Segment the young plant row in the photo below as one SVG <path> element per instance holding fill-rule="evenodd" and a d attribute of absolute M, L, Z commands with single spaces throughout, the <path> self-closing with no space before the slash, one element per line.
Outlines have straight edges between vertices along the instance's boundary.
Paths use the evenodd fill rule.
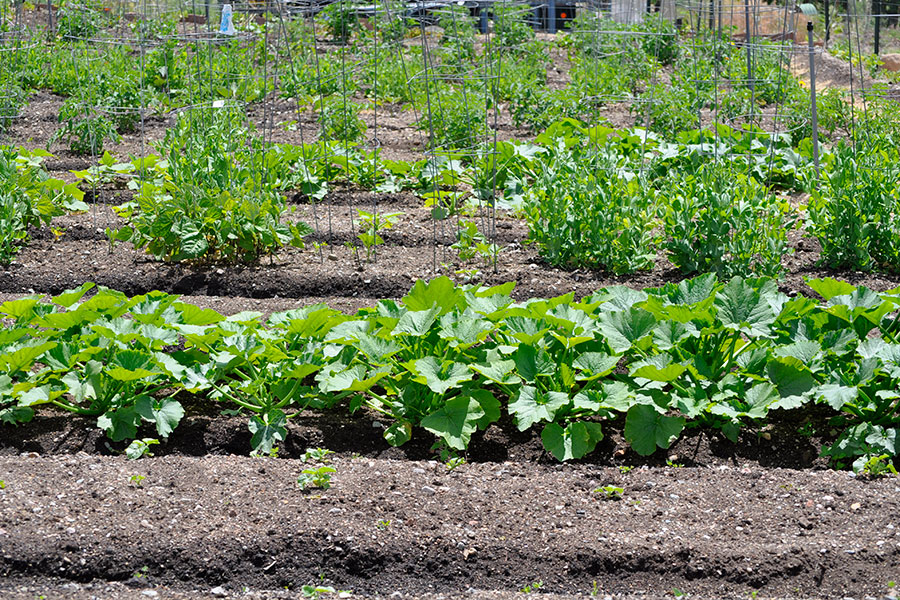
<path fill-rule="evenodd" d="M 638 130 L 615 131 L 564 120 L 554 124 L 536 140 L 542 145 L 535 158 L 519 168 L 518 180 L 526 183 L 523 206 L 530 233 L 542 256 L 553 265 L 574 268 L 595 268 L 616 273 L 629 273 L 652 267 L 659 252 L 664 251 L 671 263 L 685 274 L 712 272 L 722 277 L 753 274 L 778 277 L 783 271 L 783 258 L 791 253 L 788 235 L 796 227 L 817 238 L 821 248 L 819 263 L 830 268 L 900 272 L 900 186 L 900 154 L 894 133 L 868 133 L 824 151 L 820 176 L 814 169 L 809 143 L 793 149 L 786 139 L 721 127 L 713 131 L 682 132 L 673 143 Z M 791 201 L 789 190 L 810 192 L 807 203 Z"/>
<path fill-rule="evenodd" d="M 41 162 L 48 153 L 40 151 L 26 152 L 0 147 L 0 264 L 5 265 L 11 262 L 27 239 L 29 228 L 49 225 L 54 217 L 70 212 L 81 212 L 89 208 L 82 201 L 84 194 L 75 184 L 67 184 L 62 180 L 51 178 L 41 166 Z"/>
<path fill-rule="evenodd" d="M 349 316 L 320 304 L 263 317 L 250 311 L 227 317 L 160 292 L 129 298 L 116 291 L 85 285 L 47 300 L 31 297 L 0 304 L 7 325 L 0 335 L 0 421 L 9 424 L 29 421 L 42 404 L 92 418 L 113 442 L 134 439 L 147 426 L 166 439 L 186 414 L 178 396 L 186 392 L 204 396 L 228 411 L 247 414 L 253 453 L 274 453 L 287 434 L 287 420 L 303 411 L 364 410 L 387 424 L 383 437 L 396 447 L 427 430 L 445 450 L 465 451 L 473 435 L 508 414 L 520 431 L 538 430 L 546 450 L 559 460 L 579 459 L 594 450 L 609 422 L 624 419 L 624 436 L 634 451 L 644 456 L 671 445 L 686 428 L 704 427 L 737 442 L 741 428 L 762 426 L 770 414 L 817 405 L 833 414 L 828 426 L 841 433 L 823 452 L 839 464 L 896 454 L 897 427 L 900 422 L 900 289 L 880 293 L 831 279 L 808 281 L 823 300 L 782 295 L 772 280 L 734 278 L 725 283 L 708 275 L 642 291 L 612 286 L 576 302 L 572 295 L 514 303 L 511 283 L 495 287 L 455 286 L 447 277 L 417 282 L 401 301 L 386 300 Z"/>
<path fill-rule="evenodd" d="M 127 23 L 116 23 L 113 14 L 86 6 L 64 7 L 56 25 L 57 38 L 50 44 L 16 51 L 0 68 L 0 82 L 11 91 L 0 99 L 0 128 L 26 104 L 31 89 L 47 89 L 68 98 L 59 113 L 60 126 L 55 135 L 77 153 L 100 155 L 105 141 L 117 141 L 120 133 L 133 132 L 145 118 L 219 99 L 247 105 L 276 96 L 296 101 L 299 109 L 316 113 L 320 140 L 354 142 L 366 135 L 366 124 L 359 117 L 361 109 L 396 102 L 410 109 L 417 128 L 428 132 L 431 144 L 449 151 L 470 148 L 488 133 L 487 113 L 497 108 L 507 111 L 515 124 L 539 132 L 561 117 L 583 118 L 593 124 L 604 122 L 599 112 L 605 104 L 628 103 L 638 124 L 661 134 L 698 128 L 703 110 L 715 110 L 722 122 L 743 123 L 757 111 L 777 103 L 783 126 L 797 141 L 809 136 L 808 93 L 790 72 L 777 42 L 757 52 L 751 86 L 744 53 L 726 35 L 686 44 L 672 22 L 650 15 L 640 24 L 626 26 L 591 15 L 576 18 L 570 31 L 553 40 L 535 39 L 526 5 L 499 6 L 492 12 L 493 37 L 479 45 L 475 21 L 464 7 L 446 7 L 433 14 L 441 32 L 427 36 L 427 49 L 419 43 L 426 37 L 405 13 L 405 5 L 381 1 L 379 18 L 362 25 L 351 2 L 324 8 L 313 21 L 270 19 L 263 29 L 237 13 L 242 32 L 258 38 L 208 44 L 183 35 L 175 12 Z M 839 93 L 829 92 L 819 111 L 823 138 L 853 126 L 853 117 Z M 546 86 L 552 54 L 567 51 L 572 82 L 560 89 Z M 879 119 L 892 121 L 889 104 L 874 100 L 879 107 Z M 125 43 L 103 44 L 104 35 L 110 35 Z M 322 44 L 323 33 L 337 44 Z"/>

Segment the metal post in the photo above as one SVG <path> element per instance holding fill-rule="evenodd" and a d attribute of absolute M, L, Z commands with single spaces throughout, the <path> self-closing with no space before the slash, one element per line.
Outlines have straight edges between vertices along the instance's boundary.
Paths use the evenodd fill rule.
<path fill-rule="evenodd" d="M 813 32 L 813 23 L 809 21 L 807 23 L 810 78 L 810 100 L 813 153 L 814 163 L 817 175 L 820 176 L 819 157 L 818 130 L 816 98 L 815 61 L 815 54 Z"/>
<path fill-rule="evenodd" d="M 554 35 L 557 31 L 557 25 L 556 4 L 555 0 L 548 0 L 548 32 Z"/>
<path fill-rule="evenodd" d="M 54 30 L 53 27 L 52 1 L 53 0 L 47 0 L 48 22 L 48 36 L 52 38 Z"/>
<path fill-rule="evenodd" d="M 745 39 L 749 49 L 749 44 L 751 39 L 750 20 L 750 7 L 749 0 L 744 0 L 745 20 Z M 749 66 L 750 56 L 748 52 L 748 69 L 749 71 Z"/>
<path fill-rule="evenodd" d="M 750 5 L 749 0 L 745 0 L 744 2 L 746 37 L 745 35 L 746 45 L 746 53 L 747 73 L 748 85 L 751 93 L 750 114 L 752 118 L 755 101 L 755 89 L 753 76 L 752 53 L 750 22 Z"/>
<path fill-rule="evenodd" d="M 480 31 L 483 35 L 488 33 L 488 12 L 486 7 L 482 6 L 479 11 L 479 19 Z"/>
<path fill-rule="evenodd" d="M 874 28 L 874 51 L 875 55 L 879 55 L 880 43 L 880 38 L 881 4 L 880 0 L 873 0 Z"/>
<path fill-rule="evenodd" d="M 824 13 L 825 43 L 826 47 L 830 37 L 830 14 L 829 16 L 830 9 L 829 4 L 829 0 L 824 0 Z"/>

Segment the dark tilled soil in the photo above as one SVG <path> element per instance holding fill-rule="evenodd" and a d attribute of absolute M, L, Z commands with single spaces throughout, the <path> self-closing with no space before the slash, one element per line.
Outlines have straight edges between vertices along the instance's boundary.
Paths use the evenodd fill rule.
<path fill-rule="evenodd" d="M 214 595 L 299 587 L 320 582 L 363 596 L 418 596 L 432 591 L 460 595 L 470 589 L 516 591 L 540 581 L 540 591 L 568 594 L 671 596 L 673 590 L 704 598 L 780 597 L 823 598 L 882 596 L 900 573 L 900 489 L 896 480 L 862 481 L 841 472 L 770 469 L 741 465 L 710 468 L 640 468 L 624 474 L 614 468 L 585 465 L 548 466 L 516 462 L 466 464 L 450 472 L 442 463 L 338 456 L 331 462 L 336 471 L 329 490 L 300 490 L 295 481 L 307 464 L 292 460 L 226 456 L 150 458 L 137 461 L 80 453 L 75 455 L 0 457 L 0 470 L 5 486 L 0 492 L 0 587 L 4 597 L 26 597 L 34 591 L 65 591 L 68 598 L 104 597 L 104 582 L 118 582 L 132 588 L 119 597 L 145 598 L 144 590 L 199 592 Z M 606 499 L 603 486 L 622 487 L 622 499 Z"/>
<path fill-rule="evenodd" d="M 418 431 L 404 448 L 390 448 L 380 437 L 384 426 L 370 417 L 304 414 L 292 420 L 278 459 L 248 459 L 249 437 L 245 418 L 221 416 L 211 406 L 192 406 L 186 397 L 189 414 L 166 444 L 154 447 L 157 457 L 127 462 L 100 434 L 92 420 L 41 410 L 30 424 L 2 431 L 0 458 L 0 597 L 137 598 L 148 590 L 166 598 L 209 597 L 218 593 L 251 597 L 299 597 L 299 587 L 321 581 L 357 596 L 417 597 L 430 592 L 462 597 L 502 598 L 538 581 L 543 593 L 655 598 L 671 595 L 673 589 L 701 598 L 747 598 L 755 591 L 762 597 L 823 598 L 881 596 L 900 575 L 900 482 L 896 479 L 869 481 L 826 469 L 819 455 L 823 438 L 796 433 L 806 421 L 823 430 L 815 415 L 791 415 L 759 431 L 745 431 L 738 445 L 704 432 L 690 431 L 668 451 L 643 459 L 626 448 L 619 423 L 611 423 L 597 451 L 578 464 L 559 464 L 543 454 L 538 434 L 518 432 L 507 419 L 474 436 L 466 463 L 453 470 L 433 459 L 428 432 Z M 307 447 L 332 448 L 333 484 L 329 490 L 299 490 L 295 480 L 310 464 L 298 459 Z M 606 499 L 605 486 L 622 488 L 621 499 Z"/>

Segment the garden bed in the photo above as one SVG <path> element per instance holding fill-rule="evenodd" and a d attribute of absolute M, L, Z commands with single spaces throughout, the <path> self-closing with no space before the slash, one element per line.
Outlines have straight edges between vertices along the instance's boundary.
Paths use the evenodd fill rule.
<path fill-rule="evenodd" d="M 806 95 L 802 47 L 754 45 L 756 77 L 744 72 L 744 51 L 704 30 L 675 32 L 674 24 L 652 19 L 632 30 L 587 18 L 571 36 L 533 35 L 522 20 L 497 13 L 492 36 L 451 35 L 453 11 L 439 28 L 386 40 L 380 80 L 362 27 L 342 46 L 333 22 L 311 28 L 298 21 L 258 46 L 248 28 L 232 43 L 193 44 L 187 24 L 138 51 L 110 23 L 99 29 L 76 10 L 62 20 L 70 34 L 46 67 L 39 52 L 22 52 L 0 84 L 26 73 L 37 90 L 13 109 L 3 136 L 28 150 L 48 148 L 54 156 L 36 159 L 50 176 L 81 187 L 87 211 L 54 215 L 50 228 L 31 222 L 12 262 L 0 268 L 6 348 L 27 358 L 2 363 L 28 400 L 19 414 L 1 378 L 0 414 L 18 425 L 0 425 L 0 595 L 4 598 L 330 598 L 346 591 L 359 598 L 748 598 L 894 598 L 900 575 L 900 483 L 889 473 L 897 430 L 892 407 L 896 299 L 832 282 L 812 284 L 831 293 L 823 302 L 805 280 L 832 277 L 880 293 L 900 286 L 889 236 L 860 239 L 868 272 L 820 267 L 840 255 L 840 239 L 824 252 L 814 231 L 799 226 L 813 193 L 851 206 L 832 163 L 814 180 L 809 147 L 788 138 L 805 127 Z M 227 247 L 165 261 L 108 234 L 135 224 L 113 208 L 139 197 L 151 201 L 190 189 L 201 199 L 276 198 L 275 225 L 307 223 L 303 249 L 281 242 L 223 260 Z M 712 205 L 728 233 L 687 231 L 683 248 L 763 256 L 734 269 L 713 257 L 695 269 L 721 272 L 722 286 L 701 278 L 648 299 L 633 291 L 575 306 L 604 287 L 653 288 L 685 281 L 691 269 L 677 269 L 671 242 Z M 101 154 L 75 154 L 80 135 L 54 140 L 56 128 L 87 124 L 97 106 L 108 118 L 143 115 L 105 142 L 113 163 L 159 152 L 172 163 L 85 178 Z M 819 86 L 832 89 L 821 113 L 824 162 L 835 159 L 858 122 L 840 92 L 857 84 L 842 60 L 822 54 Z M 77 294 L 34 312 L 16 299 L 58 295 L 89 282 L 144 299 L 139 308 L 112 293 L 79 314 Z M 549 217 L 464 203 L 480 194 L 506 206 L 528 188 L 534 205 L 580 194 L 581 204 Z M 585 216 L 601 193 L 614 218 L 570 234 L 555 254 L 532 238 Z M 889 189 L 893 147 L 887 136 L 859 172 Z M 344 327 L 328 340 L 298 312 L 262 326 L 267 317 L 321 302 L 345 314 L 318 313 L 323 331 Z M 679 223 L 668 219 L 706 173 L 715 191 Z M 136 393 L 97 411 L 97 379 Z M 367 243 L 362 211 L 392 218 L 379 243 Z M 440 281 L 429 291 L 420 283 L 446 275 L 458 285 L 516 285 L 485 297 Z M 698 125 L 740 124 L 749 105 L 751 121 L 770 131 L 690 131 Z M 501 187 L 485 186 L 491 152 L 506 153 Z M 124 458 L 130 441 L 160 438 L 139 461 Z M 113 37 L 104 54 L 69 42 L 94 35 Z M 873 110 L 890 136 L 892 104 L 873 100 Z M 346 355 L 353 382 L 337 382 L 335 354 Z M 37 393 L 64 389 L 69 413 Z M 399 399 L 409 387 L 428 397 L 427 408 Z M 425 155 L 448 168 L 448 175 L 426 175 Z M 858 475 L 845 470 L 858 455 L 874 459 Z M 564 393 L 559 415 L 534 416 Z M 58 119 L 80 97 L 91 110 Z M 627 404 L 598 382 L 631 389 Z M 761 351 L 764 359 L 736 357 L 744 343 Z M 306 389 L 287 404 L 270 405 L 302 384 Z M 439 57 L 419 71 L 423 48 Z M 462 424 L 446 407 L 466 403 Z M 773 288 L 751 276 L 777 273 Z M 570 293 L 573 301 L 549 308 L 552 298 Z M 35 183 L 26 191 L 40 200 L 47 191 Z M 650 420 L 650 442 L 634 433 Z M 256 376 L 257 395 L 239 387 Z M 733 272 L 748 278 L 723 289 Z M 882 404 L 855 402 L 866 392 Z M 157 293 L 181 294 L 186 306 Z M 848 451 L 827 457 L 843 440 Z"/>

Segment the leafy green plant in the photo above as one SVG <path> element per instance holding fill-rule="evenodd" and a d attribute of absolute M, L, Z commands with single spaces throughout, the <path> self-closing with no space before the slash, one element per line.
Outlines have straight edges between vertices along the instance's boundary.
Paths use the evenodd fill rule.
<path fill-rule="evenodd" d="M 413 102 L 425 95 L 425 81 L 421 78 L 415 77 L 417 65 L 421 63 L 421 57 L 407 54 L 405 51 L 398 51 L 386 56 L 378 61 L 377 67 L 375 61 L 371 61 L 371 70 L 367 71 L 368 81 L 374 81 L 376 85 L 372 86 L 377 93 L 376 101 L 393 102 Z"/>
<path fill-rule="evenodd" d="M 462 68 L 476 57 L 475 44 L 476 30 L 471 15 L 466 7 L 452 4 L 448 4 L 440 7 L 436 12 L 438 19 L 438 26 L 443 29 L 444 34 L 441 40 L 441 46 L 445 54 L 444 63 L 457 68 Z"/>
<path fill-rule="evenodd" d="M 327 466 L 321 466 L 317 468 L 304 469 L 298 478 L 297 483 L 301 490 L 305 490 L 309 488 L 316 488 L 326 490 L 330 488 L 332 474 L 336 472 L 335 468 Z"/>
<path fill-rule="evenodd" d="M 125 226 L 107 231 L 110 242 L 127 241 L 161 259 L 173 261 L 198 260 L 231 262 L 250 261 L 275 253 L 285 244 L 304 248 L 303 238 L 313 230 L 303 222 L 284 222 L 288 212 L 284 199 L 269 181 L 262 163 L 267 154 L 257 137 L 253 137 L 240 112 L 228 109 L 194 110 L 181 115 L 175 128 L 169 130 L 160 146 L 164 159 L 153 157 L 142 160 L 140 171 L 143 175 L 133 200 L 117 207 L 116 212 L 127 221 Z"/>
<path fill-rule="evenodd" d="M 349 597 L 350 592 L 346 591 L 337 591 L 333 586 L 315 585 L 305 585 L 300 589 L 303 596 L 307 598 L 316 599 L 320 598 L 323 594 L 331 595 L 336 593 L 342 598 Z"/>
<path fill-rule="evenodd" d="M 141 488 L 146 477 L 146 476 L 138 474 L 129 476 L 129 482 L 131 486 L 137 488 Z"/>
<path fill-rule="evenodd" d="M 461 456 L 453 456 L 448 458 L 445 462 L 445 466 L 448 471 L 453 471 L 465 464 L 467 461 L 465 457 Z"/>
<path fill-rule="evenodd" d="M 334 453 L 334 452 L 325 448 L 308 448 L 300 458 L 301 462 L 313 462 L 326 463 L 331 459 L 327 458 Z"/>
<path fill-rule="evenodd" d="M 493 5 L 493 13 L 494 33 L 501 47 L 512 49 L 517 47 L 534 38 L 534 29 L 526 22 L 526 18 L 531 18 L 531 6 L 527 4 L 517 4 L 504 2 Z"/>
<path fill-rule="evenodd" d="M 382 41 L 392 47 L 396 47 L 404 40 L 415 21 L 406 16 L 406 5 L 402 2 L 394 0 L 383 0 L 375 5 L 379 8 L 376 21 L 377 31 Z"/>
<path fill-rule="evenodd" d="M 641 23 L 634 28 L 647 34 L 638 38 L 645 53 L 663 65 L 669 65 L 675 62 L 679 54 L 679 46 L 678 39 L 673 22 L 663 17 L 659 13 L 645 15 Z"/>
<path fill-rule="evenodd" d="M 8 264 L 18 252 L 19 248 L 28 238 L 28 229 L 49 225 L 54 217 L 69 212 L 84 211 L 88 206 L 82 202 L 83 194 L 75 185 L 51 178 L 41 166 L 42 160 L 51 154 L 40 150 L 29 152 L 0 148 L 0 264 Z"/>
<path fill-rule="evenodd" d="M 610 500 L 620 500 L 623 496 L 624 492 L 624 488 L 612 485 L 609 485 L 601 487 L 595 489 L 593 492 L 603 494 L 604 498 Z"/>
<path fill-rule="evenodd" d="M 27 100 L 27 95 L 21 87 L 0 77 L 0 82 L 3 83 L 4 89 L 0 96 L 0 133 L 6 131 L 14 119 L 19 116 L 21 109 Z"/>
<path fill-rule="evenodd" d="M 821 245 L 821 262 L 829 267 L 868 271 L 878 270 L 897 271 L 900 267 L 900 198 L 897 187 L 896 144 L 891 136 L 877 136 L 864 145 L 854 146 L 840 143 L 831 154 L 825 157 L 824 184 L 814 190 L 809 202 L 807 227 L 818 239 Z"/>
<path fill-rule="evenodd" d="M 103 25 L 105 20 L 101 12 L 91 7 L 74 2 L 61 3 L 60 9 L 57 13 L 55 26 L 57 35 L 62 38 L 87 40 L 95 36 Z"/>
<path fill-rule="evenodd" d="M 152 438 L 144 438 L 139 440 L 137 439 L 132 441 L 126 449 L 125 452 L 126 457 L 131 460 L 136 460 L 146 456 L 151 458 L 153 455 L 150 449 L 152 445 L 159 445 L 159 440 Z"/>
<path fill-rule="evenodd" d="M 477 89 L 456 89 L 448 90 L 440 89 L 435 92 L 431 108 L 421 114 L 417 127 L 428 132 L 434 143 L 448 150 L 459 149 L 472 149 L 476 147 L 486 124 L 484 95 Z"/>
<path fill-rule="evenodd" d="M 50 138 L 49 144 L 62 139 L 68 143 L 71 150 L 75 154 L 96 156 L 102 152 L 106 140 L 118 143 L 120 138 L 113 123 L 105 117 L 96 114 L 80 102 L 70 98 L 64 103 L 59 112 L 59 122 L 63 124 Z"/>
<path fill-rule="evenodd" d="M 897 471 L 891 461 L 891 456 L 887 454 L 882 454 L 875 456 L 864 456 L 854 462 L 854 470 L 874 479 L 890 476 L 897 476 Z M 861 468 L 857 468 L 859 463 L 862 463 Z"/>
<path fill-rule="evenodd" d="M 116 78 L 106 85 L 99 102 L 100 107 L 105 113 L 108 120 L 113 123 L 118 133 L 134 132 L 141 118 L 141 111 L 148 102 L 146 97 L 141 91 L 136 82 L 130 79 Z"/>
<path fill-rule="evenodd" d="M 601 269 L 615 273 L 627 273 L 651 267 L 655 256 L 653 244 L 657 200 L 651 187 L 637 177 L 617 174 L 600 151 L 570 149 L 561 143 L 548 158 L 540 163 L 526 197 L 525 213 L 529 228 L 529 239 L 536 244 L 542 257 L 552 265 L 573 268 L 585 267 Z"/>
<path fill-rule="evenodd" d="M 360 108 L 358 104 L 349 99 L 339 97 L 317 103 L 316 106 L 319 110 L 319 123 L 322 129 L 325 140 L 336 140 L 346 142 L 355 142 L 362 138 L 366 130 L 366 125 L 359 117 Z"/>
<path fill-rule="evenodd" d="M 900 426 L 900 289 L 878 292 L 831 279 L 809 280 L 812 296 L 787 297 L 771 279 L 735 277 L 724 283 L 711 274 L 640 291 L 614 285 L 576 302 L 573 294 L 513 302 L 512 286 L 456 285 L 446 277 L 417 282 L 401 301 L 386 300 L 349 316 L 320 304 L 274 314 L 264 321 L 259 313 L 242 313 L 228 318 L 159 292 L 133 297 L 87 284 L 48 299 L 27 297 L 0 303 L 4 329 L 0 341 L 0 422 L 13 425 L 34 418 L 34 407 L 45 405 L 95 418 L 112 441 L 140 440 L 136 452 L 170 435 L 186 413 L 175 396 L 186 391 L 222 404 L 229 413 L 247 412 L 253 453 L 273 455 L 287 434 L 287 420 L 302 410 L 362 409 L 378 413 L 387 442 L 398 447 L 411 439 L 417 427 L 434 435 L 442 460 L 463 456 L 474 434 L 508 414 L 519 431 L 539 430 L 545 450 L 560 461 L 580 459 L 596 449 L 606 423 L 624 420 L 624 438 L 634 452 L 645 456 L 670 447 L 686 428 L 707 428 L 734 442 L 745 425 L 757 430 L 775 412 L 814 406 L 826 415 L 837 436 L 822 451 L 837 466 L 877 469 L 889 471 Z M 312 487 L 326 480 L 328 452 L 310 448 L 300 484 Z"/>
<path fill-rule="evenodd" d="M 352 3 L 346 0 L 341 0 L 327 5 L 319 11 L 316 17 L 317 21 L 321 22 L 328 33 L 332 36 L 332 41 L 344 44 L 348 43 L 352 34 L 360 29 L 360 23 L 356 11 Z"/>
<path fill-rule="evenodd" d="M 545 90 L 535 86 L 517 81 L 511 82 L 509 110 L 514 124 L 518 126 L 527 126 L 533 131 L 542 131 L 555 122 L 563 118 L 578 118 L 583 116 L 583 107 L 579 106 L 578 100 L 569 89 L 555 90 Z"/>
<path fill-rule="evenodd" d="M 754 274 L 774 276 L 782 272 L 782 259 L 788 252 L 787 231 L 793 228 L 795 220 L 787 203 L 779 200 L 766 188 L 751 178 L 732 173 L 728 176 L 716 168 L 703 168 L 696 177 L 686 176 L 671 187 L 669 205 L 665 217 L 666 250 L 673 264 L 685 273 L 712 272 L 724 277 Z"/>
<path fill-rule="evenodd" d="M 675 85 L 659 83 L 649 86 L 645 92 L 641 94 L 640 101 L 634 104 L 632 109 L 638 117 L 638 123 L 647 127 L 654 132 L 664 133 L 677 132 L 693 129 L 699 125 L 697 89 L 690 87 L 692 82 L 686 81 L 682 82 L 676 78 Z"/>
<path fill-rule="evenodd" d="M 372 260 L 375 255 L 377 246 L 384 244 L 384 239 L 377 233 L 392 228 L 396 222 L 402 215 L 402 213 L 387 213 L 371 212 L 359 209 L 358 214 L 361 232 L 357 236 L 365 249 L 367 261 Z"/>
<path fill-rule="evenodd" d="M 541 590 L 544 586 L 543 580 L 536 580 L 522 587 L 520 592 L 527 594 Z"/>
<path fill-rule="evenodd" d="M 480 232 L 476 222 L 465 220 L 461 220 L 458 225 L 457 230 L 457 241 L 450 247 L 456 250 L 461 261 L 468 261 L 477 256 L 488 262 L 495 256 L 498 251 L 497 245 L 490 243 L 486 237 Z"/>

